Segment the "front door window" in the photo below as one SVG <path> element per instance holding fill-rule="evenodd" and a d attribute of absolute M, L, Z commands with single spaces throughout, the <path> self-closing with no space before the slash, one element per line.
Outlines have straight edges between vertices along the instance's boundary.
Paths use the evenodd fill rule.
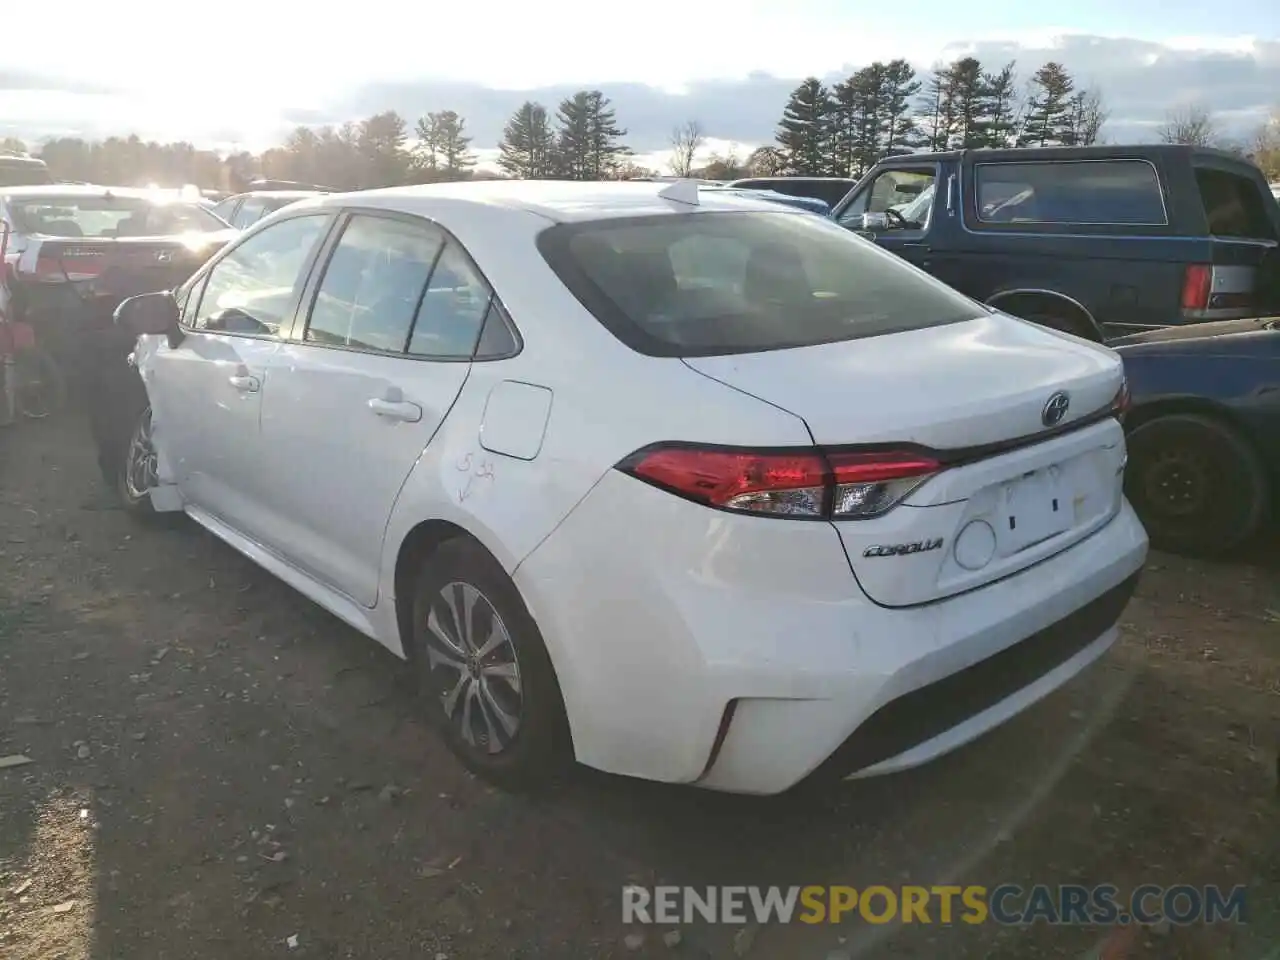
<path fill-rule="evenodd" d="M 899 233 L 920 234 L 927 230 L 931 216 L 936 189 L 936 173 L 935 169 L 904 168 L 883 170 L 840 214 L 838 220 L 842 225 L 855 230 L 876 233 Z"/>

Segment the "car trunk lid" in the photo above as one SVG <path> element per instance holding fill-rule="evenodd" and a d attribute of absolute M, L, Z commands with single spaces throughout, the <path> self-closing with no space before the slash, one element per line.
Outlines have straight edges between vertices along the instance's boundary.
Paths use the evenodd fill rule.
<path fill-rule="evenodd" d="M 925 449 L 943 466 L 893 510 L 873 518 L 835 521 L 855 576 L 871 599 L 885 606 L 908 606 L 934 601 L 1003 577 L 1069 547 L 1099 528 L 1119 509 L 1124 446 L 1121 428 L 1111 413 L 1124 379 L 1118 357 L 1107 349 L 995 313 L 957 324 L 800 349 L 685 360 L 694 370 L 803 418 L 817 446 Z"/>

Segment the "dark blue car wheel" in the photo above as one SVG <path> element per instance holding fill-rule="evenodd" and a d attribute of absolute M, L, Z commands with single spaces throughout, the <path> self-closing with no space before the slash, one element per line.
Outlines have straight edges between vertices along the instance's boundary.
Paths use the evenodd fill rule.
<path fill-rule="evenodd" d="M 1269 516 L 1270 486 L 1267 474 L 1250 442 L 1230 424 L 1204 415 L 1179 414 L 1158 417 L 1138 425 L 1128 437 L 1129 462 L 1125 474 L 1125 493 L 1142 520 L 1154 547 L 1177 553 L 1206 556 L 1230 551 L 1254 536 Z"/>

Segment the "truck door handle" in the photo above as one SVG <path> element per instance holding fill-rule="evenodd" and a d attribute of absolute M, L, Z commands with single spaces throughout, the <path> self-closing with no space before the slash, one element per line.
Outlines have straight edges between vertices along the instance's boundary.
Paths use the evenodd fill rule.
<path fill-rule="evenodd" d="M 251 393 L 257 392 L 260 387 L 260 381 L 255 377 L 245 374 L 234 374 L 228 378 L 228 382 L 236 389 L 242 392 Z"/>
<path fill-rule="evenodd" d="M 421 420 L 423 411 L 420 406 L 410 401 L 404 400 L 402 392 L 396 388 L 392 388 L 387 391 L 385 397 L 368 399 L 368 407 L 376 415 L 389 420 L 404 422 L 417 422 Z"/>

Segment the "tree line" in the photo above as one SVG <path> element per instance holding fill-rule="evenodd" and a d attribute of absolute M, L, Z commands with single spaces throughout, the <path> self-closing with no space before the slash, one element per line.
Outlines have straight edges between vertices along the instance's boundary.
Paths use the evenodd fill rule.
<path fill-rule="evenodd" d="M 144 141 L 135 135 L 93 141 L 70 137 L 52 138 L 30 152 L 46 162 L 56 179 L 135 186 L 195 184 L 207 189 L 242 190 L 255 179 L 290 180 L 347 190 L 496 176 L 477 169 L 477 158 L 465 119 L 455 110 L 441 110 L 418 117 L 413 126 L 395 111 L 385 111 L 356 122 L 316 127 L 297 127 L 288 134 L 283 144 L 258 154 L 236 150 L 225 156 L 187 144 Z M 496 164 L 510 177 L 592 180 L 651 174 L 629 162 L 631 154 L 609 99 L 600 90 L 582 90 L 563 100 L 552 115 L 543 105 L 527 101 L 512 115 L 505 128 Z M 25 143 L 10 137 L 0 142 L 0 149 L 28 153 Z"/>
<path fill-rule="evenodd" d="M 1108 116 L 1101 91 L 1081 87 L 1060 62 L 1045 63 L 1020 87 L 1014 61 L 988 70 L 977 58 L 967 57 L 937 67 L 923 80 L 905 59 L 874 63 L 829 86 L 814 76 L 803 81 L 791 94 L 778 125 L 775 146 L 759 148 L 752 156 L 752 166 L 772 167 L 774 172 L 800 175 L 855 177 L 886 157 L 925 150 L 1027 146 L 1072 146 L 1098 143 Z"/>
<path fill-rule="evenodd" d="M 205 188 L 238 191 L 259 178 L 302 181 L 341 190 L 501 176 L 529 179 L 599 180 L 651 176 L 661 172 L 638 166 L 609 98 L 599 89 L 578 91 L 551 107 L 530 100 L 520 105 L 505 124 L 496 154 L 498 173 L 481 169 L 464 116 L 451 109 L 428 112 L 411 123 L 393 110 L 339 125 L 294 128 L 282 144 L 256 155 L 245 150 L 222 154 L 185 143 L 161 143 L 130 136 L 93 141 L 64 137 L 47 140 L 34 149 L 58 179 L 112 184 L 177 186 L 191 182 Z M 1086 145 L 1101 142 L 1109 113 L 1101 90 L 1079 83 L 1060 62 L 1046 62 L 1021 83 L 1015 62 L 988 66 L 972 56 L 936 66 L 923 77 L 904 59 L 874 62 L 831 85 L 811 76 L 791 92 L 777 126 L 775 141 L 741 158 L 733 147 L 707 158 L 705 126 L 695 118 L 672 130 L 666 173 L 720 180 L 781 174 L 857 177 L 884 157 L 926 150 L 1020 146 Z M 1155 135 L 1163 141 L 1227 146 L 1207 109 L 1193 107 L 1173 109 Z M 1239 151 L 1253 157 L 1272 177 L 1280 177 L 1280 121 L 1278 117 Z M 27 146 L 11 138 L 0 142 L 0 149 L 24 151 Z"/>

